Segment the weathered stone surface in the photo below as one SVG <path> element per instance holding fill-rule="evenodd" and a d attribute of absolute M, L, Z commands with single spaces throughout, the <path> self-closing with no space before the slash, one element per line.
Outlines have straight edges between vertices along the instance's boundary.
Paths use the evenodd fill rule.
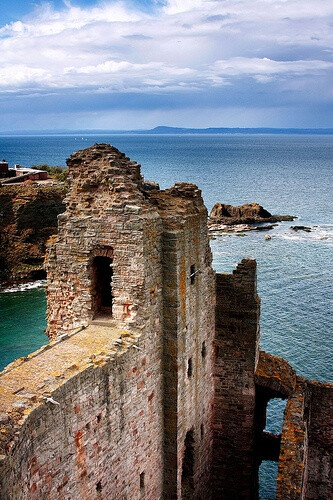
<path fill-rule="evenodd" d="M 307 449 L 306 471 L 305 498 L 311 500 L 323 499 L 328 497 L 333 490 L 333 399 L 332 395 L 333 389 L 333 384 L 326 384 L 315 381 L 310 381 L 306 383 L 307 388 L 306 409 L 307 433 Z"/>
<path fill-rule="evenodd" d="M 255 466 L 255 371 L 258 358 L 260 301 L 257 294 L 256 283 L 256 262 L 245 258 L 231 274 L 217 274 L 216 287 L 217 285 L 216 298 L 217 302 L 216 313 L 215 356 L 214 372 L 215 380 L 215 393 L 213 413 L 213 437 L 214 445 L 213 466 L 214 498 L 238 498 L 249 499 L 257 497 L 257 470 Z"/>
<path fill-rule="evenodd" d="M 283 399 L 293 394 L 296 384 L 296 372 L 292 368 L 287 361 L 280 357 L 271 355 L 263 351 L 260 351 L 258 364 L 256 368 L 255 377 L 255 381 L 256 385 L 268 390 L 267 391 L 271 393 L 270 398 L 276 397 L 283 398 Z"/>
<path fill-rule="evenodd" d="M 52 398 L 61 405 L 47 403 L 41 404 L 39 421 L 47 421 L 47 434 L 43 440 L 37 429 L 35 442 L 20 428 L 18 443 L 15 436 L 6 441 L 6 467 L 19 462 L 23 456 L 36 474 L 23 494 L 34 498 L 71 492 L 76 497 L 93 498 L 98 490 L 103 498 L 162 498 L 162 491 L 167 498 L 179 498 L 188 487 L 191 495 L 210 498 L 212 491 L 210 478 L 212 451 L 210 422 L 213 400 L 212 350 L 214 327 L 214 280 L 207 230 L 207 212 L 197 187 L 190 184 L 177 184 L 167 191 L 147 190 L 138 165 L 132 162 L 116 149 L 106 145 L 97 145 L 72 156 L 68 163 L 71 189 L 66 201 L 66 212 L 59 217 L 59 234 L 51 240 L 47 259 L 48 277 L 49 333 L 51 339 L 64 339 L 62 344 L 70 343 L 75 328 L 88 326 L 84 332 L 90 332 L 92 351 L 96 337 L 96 369 L 82 367 L 79 361 L 80 353 L 78 348 L 77 362 L 68 359 L 69 364 L 77 366 L 80 388 L 71 384 L 72 378 L 67 382 L 65 364 L 63 373 L 52 365 L 52 358 L 68 357 L 56 344 L 48 350 L 50 368 L 58 379 L 59 389 L 50 391 Z M 140 331 L 140 344 L 117 354 L 115 361 L 110 354 L 118 340 L 98 353 L 98 330 L 102 325 L 111 336 L 114 328 L 123 329 L 125 337 Z M 106 259 L 111 264 L 112 308 L 108 311 L 100 307 L 94 296 L 99 293 L 93 270 L 95 259 Z M 13 478 L 3 491 L 9 492 L 12 484 L 24 481 L 24 476 L 14 467 Z M 105 413 L 105 427 L 95 436 L 96 415 Z M 96 401 L 89 396 L 94 384 L 103 391 Z M 60 419 L 66 419 L 66 425 L 59 420 L 48 421 L 49 405 Z M 34 452 L 32 457 L 19 446 L 20 441 L 27 447 L 33 442 Z M 30 429 L 39 426 L 30 412 L 27 421 Z M 49 477 L 49 463 L 55 459 L 59 466 Z M 188 434 L 192 436 L 193 448 L 186 450 Z M 20 363 L 11 372 L 23 370 Z M 185 472 L 189 453 L 189 474 Z M 74 412 L 72 404 L 67 410 L 69 400 L 75 403 Z M 80 398 L 87 400 L 87 404 L 80 404 Z M 82 424 L 75 423 L 82 414 Z"/>
<path fill-rule="evenodd" d="M 295 370 L 282 358 L 268 354 L 263 351 L 259 351 L 259 359 L 255 373 L 256 400 L 255 407 L 255 458 L 258 468 L 263 460 L 273 460 L 278 461 L 279 457 L 281 436 L 268 433 L 265 431 L 266 425 L 266 415 L 268 402 L 274 398 L 280 398 L 285 399 L 294 395 L 297 379 Z"/>
<path fill-rule="evenodd" d="M 287 498 L 293 500 L 323 500 L 331 497 L 333 478 L 333 384 L 314 381 L 308 381 L 299 376 L 295 390 L 289 399 L 286 407 L 282 432 L 277 485 L 277 500 Z"/>
<path fill-rule="evenodd" d="M 279 461 L 276 499 L 281 500 L 287 498 L 291 500 L 300 500 L 305 497 L 302 496 L 304 475 L 304 469 L 306 458 L 306 428 L 304 420 L 304 379 L 299 378 L 294 393 L 289 399 L 285 410 L 281 441 L 281 447 Z"/>
<path fill-rule="evenodd" d="M 88 499 L 98 498 L 97 491 L 101 488 L 101 498 L 140 498 L 140 474 L 145 473 L 145 491 L 148 498 L 160 498 L 162 485 L 162 416 L 160 350 L 149 350 L 152 340 L 140 331 L 127 331 L 114 328 L 92 326 L 57 342 L 51 348 L 43 349 L 29 359 L 7 369 L 0 378 L 1 387 L 0 404 L 9 419 L 2 427 L 1 440 L 1 453 L 5 456 L 0 464 L 1 499 L 76 498 Z"/>

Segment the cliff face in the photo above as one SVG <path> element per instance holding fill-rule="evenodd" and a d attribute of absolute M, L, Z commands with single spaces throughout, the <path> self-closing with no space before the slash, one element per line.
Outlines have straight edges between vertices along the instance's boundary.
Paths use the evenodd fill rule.
<path fill-rule="evenodd" d="M 0 188 L 0 280 L 15 280 L 23 278 L 35 278 L 43 275 L 43 265 L 46 242 L 49 236 L 57 232 L 57 215 L 63 212 L 65 208 L 63 201 L 67 191 L 66 185 L 42 185 L 27 182 L 19 185 L 4 186 Z"/>

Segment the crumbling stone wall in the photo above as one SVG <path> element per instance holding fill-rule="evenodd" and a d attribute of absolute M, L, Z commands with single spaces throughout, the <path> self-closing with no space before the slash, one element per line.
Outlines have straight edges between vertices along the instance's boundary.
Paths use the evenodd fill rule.
<path fill-rule="evenodd" d="M 255 464 L 255 372 L 258 356 L 260 302 L 256 291 L 256 262 L 245 258 L 232 274 L 217 274 L 216 289 L 216 301 L 215 367 L 214 365 L 215 387 L 213 422 L 214 455 L 213 460 L 213 485 L 215 498 L 255 498 L 257 491 Z"/>
<path fill-rule="evenodd" d="M 163 404 L 164 418 L 164 489 L 167 499 L 204 495 L 209 498 L 211 491 L 210 475 L 212 455 L 211 428 L 210 424 L 213 398 L 212 351 L 214 328 L 214 274 L 212 270 L 207 228 L 207 214 L 199 188 L 190 184 L 177 184 L 171 189 L 161 191 L 154 185 L 145 183 L 140 173 L 140 167 L 114 148 L 106 145 L 96 145 L 86 150 L 78 152 L 68 160 L 70 191 L 66 201 L 66 211 L 59 219 L 59 234 L 50 244 L 47 262 L 48 276 L 48 301 L 49 337 L 54 338 L 77 327 L 99 322 L 120 327 L 140 328 L 149 332 L 158 332 L 164 348 L 160 353 L 163 368 L 164 390 Z M 95 257 L 106 257 L 112 261 L 112 313 L 100 315 L 94 306 L 96 292 L 93 265 Z M 186 445 L 191 434 L 191 451 Z"/>
<path fill-rule="evenodd" d="M 307 479 L 305 487 L 305 498 L 311 500 L 326 499 L 332 490 L 333 474 L 333 384 L 326 384 L 313 381 L 307 382 L 307 421 L 308 435 L 307 442 L 306 473 Z"/>
<path fill-rule="evenodd" d="M 295 390 L 289 399 L 286 407 L 282 432 L 277 485 L 277 500 L 287 498 L 293 500 L 323 500 L 329 498 L 332 492 L 333 476 L 333 396 L 333 384 L 323 383 L 315 381 L 308 381 L 298 376 Z"/>
<path fill-rule="evenodd" d="M 297 382 L 297 378 L 295 370 L 291 367 L 287 361 L 280 357 L 271 355 L 263 351 L 260 351 L 259 358 L 255 374 L 256 394 L 255 423 L 256 439 L 255 445 L 257 466 L 258 468 L 263 460 L 279 461 L 281 434 L 276 434 L 265 431 L 267 407 L 269 401 L 274 398 L 286 399 L 290 397 L 294 394 Z"/>
<path fill-rule="evenodd" d="M 201 197 L 201 193 L 196 186 L 188 184 L 176 184 L 174 188 L 153 194 L 151 199 L 156 203 L 163 222 L 163 303 L 164 325 L 163 335 L 164 349 L 164 377 L 165 473 L 164 490 L 165 498 L 211 498 L 211 483 L 210 476 L 212 455 L 211 436 L 211 417 L 213 398 L 212 355 L 214 329 L 215 277 L 211 267 L 212 258 L 207 233 L 207 213 Z"/>
<path fill-rule="evenodd" d="M 295 390 L 291 395 L 288 400 L 285 411 L 281 439 L 277 484 L 277 492 L 276 496 L 277 500 L 288 498 L 292 500 L 299 500 L 303 498 L 302 493 L 304 478 L 304 473 L 305 457 L 307 442 L 306 426 L 304 416 L 304 396 L 305 382 L 303 378 L 298 378 Z"/>
<path fill-rule="evenodd" d="M 161 262 L 160 255 L 161 221 L 155 209 L 148 204 L 142 188 L 143 179 L 140 173 L 140 166 L 127 158 L 115 148 L 107 145 L 98 145 L 73 155 L 68 161 L 70 190 L 66 202 L 66 212 L 59 217 L 59 225 L 58 236 L 50 243 L 46 266 L 48 274 L 47 296 L 48 300 L 48 336 L 54 338 L 79 326 L 86 326 L 93 319 L 97 312 L 94 308 L 93 267 L 93 259 L 97 256 L 109 255 L 112 260 L 113 275 L 112 280 L 112 319 L 118 324 L 138 326 L 154 318 L 158 322 L 160 318 L 160 305 L 156 298 L 161 296 Z M 151 311 L 153 302 L 156 307 Z"/>
<path fill-rule="evenodd" d="M 162 381 L 160 336 L 135 331 L 129 332 L 108 328 L 89 327 L 58 342 L 50 348 L 45 348 L 27 361 L 22 361 L 6 371 L 0 376 L 1 390 L 0 397 L 2 430 L 0 444 L 0 495 L 2 500 L 38 499 L 42 498 L 53 499 L 78 498 L 83 499 L 162 498 L 163 446 Z"/>

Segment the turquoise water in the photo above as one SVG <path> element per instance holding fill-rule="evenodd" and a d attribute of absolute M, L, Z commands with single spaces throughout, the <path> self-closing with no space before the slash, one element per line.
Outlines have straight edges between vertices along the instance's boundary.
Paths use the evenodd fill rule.
<path fill-rule="evenodd" d="M 0 156 L 10 162 L 25 165 L 44 163 L 64 165 L 66 157 L 76 150 L 85 148 L 96 142 L 109 142 L 142 164 L 142 171 L 146 178 L 158 181 L 163 189 L 178 181 L 194 182 L 201 188 L 208 210 L 218 201 L 233 204 L 257 201 L 272 213 L 298 215 L 298 220 L 293 223 L 283 222 L 270 233 L 273 239 L 266 241 L 262 232 L 246 233 L 245 237 L 221 235 L 211 240 L 215 270 L 230 272 L 242 257 L 256 257 L 258 264 L 258 289 L 261 300 L 261 347 L 271 353 L 282 356 L 294 366 L 300 375 L 321 380 L 333 381 L 332 367 L 333 251 L 333 174 L 333 136 L 243 135 L 126 136 L 106 136 L 0 137 Z M 1 353 L 2 366 L 8 361 L 10 354 L 14 357 L 24 354 L 21 347 L 22 332 L 29 331 L 21 326 L 21 310 L 31 299 L 28 291 L 23 294 L 2 294 L 0 329 L 7 335 L 5 341 L 7 356 L 5 362 Z M 46 342 L 43 336 L 45 303 L 42 291 L 34 291 L 36 302 L 34 307 L 28 306 L 32 331 L 36 333 L 36 346 Z M 274 478 L 277 465 L 265 462 L 261 472 L 261 499 L 274 499 Z M 277 400 L 273 402 L 267 425 L 268 430 L 279 431 L 284 404 Z M 289 227 L 293 224 L 313 226 L 312 233 L 294 232 Z M 12 304 L 12 309 L 2 306 L 8 299 Z M 7 329 L 10 322 L 13 329 Z"/>
<path fill-rule="evenodd" d="M 39 348 L 40 346 L 49 343 L 44 331 L 46 324 L 45 316 L 46 302 L 44 288 L 26 290 L 25 292 L 0 293 L 0 309 L 1 313 L 0 330 L 0 370 L 9 363 L 18 357 L 25 356 Z"/>

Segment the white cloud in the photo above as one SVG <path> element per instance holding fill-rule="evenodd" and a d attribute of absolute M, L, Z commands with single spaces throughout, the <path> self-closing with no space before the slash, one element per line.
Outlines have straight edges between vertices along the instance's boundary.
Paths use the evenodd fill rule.
<path fill-rule="evenodd" d="M 205 0 L 169 0 L 164 8 L 164 12 L 169 15 L 177 14 L 185 12 L 192 11 L 195 9 L 201 9 L 205 7 L 205 3 L 213 3 L 211 2 L 205 2 Z"/>
<path fill-rule="evenodd" d="M 49 80 L 50 76 L 47 70 L 40 68 L 33 68 L 22 64 L 16 65 L 9 65 L 2 69 L 0 67 L 0 88 L 3 87 L 13 88 L 22 86 L 22 85 L 26 86 L 42 84 L 42 85 Z"/>
<path fill-rule="evenodd" d="M 38 36 L 48 36 L 58 34 L 68 30 L 76 30 L 81 29 L 91 24 L 100 22 L 107 23 L 136 22 L 145 17 L 142 13 L 127 8 L 125 3 L 121 2 L 110 3 L 100 7 L 84 8 L 73 6 L 68 3 L 67 8 L 61 11 L 57 11 L 52 8 L 50 4 L 45 3 L 35 9 L 34 13 L 24 22 L 19 21 L 6 25 L 0 29 L 0 34 L 10 35 L 15 32 L 27 35 Z"/>
<path fill-rule="evenodd" d="M 90 91 L 99 92 L 180 92 L 234 86 L 240 79 L 250 77 L 260 86 L 289 79 L 302 81 L 302 87 L 306 93 L 309 77 L 324 78 L 332 68 L 331 53 L 333 46 L 333 35 L 329 23 L 333 21 L 333 3 L 329 0 L 227 0 L 171 0 L 150 12 L 142 11 L 125 1 L 105 2 L 89 8 L 74 7 L 66 0 L 61 11 L 53 10 L 48 3 L 35 9 L 30 16 L 0 28 L 0 87 L 2 92 L 23 91 L 55 91 L 72 88 L 82 92 Z"/>
<path fill-rule="evenodd" d="M 220 60 L 215 62 L 211 69 L 215 76 L 229 77 L 250 76 L 254 76 L 258 81 L 265 82 L 270 81 L 273 75 L 299 75 L 314 74 L 328 70 L 333 68 L 333 63 L 320 60 L 308 60 L 286 61 L 277 61 L 267 58 L 256 58 L 236 57 L 225 60 Z"/>

